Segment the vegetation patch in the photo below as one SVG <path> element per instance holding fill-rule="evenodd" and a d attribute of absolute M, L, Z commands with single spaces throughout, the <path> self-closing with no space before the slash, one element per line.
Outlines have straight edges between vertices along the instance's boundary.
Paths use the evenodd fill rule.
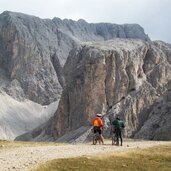
<path fill-rule="evenodd" d="M 138 149 L 128 152 L 121 152 L 117 154 L 116 153 L 106 154 L 99 156 L 90 156 L 65 159 L 52 160 L 40 166 L 36 169 L 33 171 L 170 171 L 171 169 L 171 144 L 167 145 L 154 147 L 153 148 L 143 149 Z"/>

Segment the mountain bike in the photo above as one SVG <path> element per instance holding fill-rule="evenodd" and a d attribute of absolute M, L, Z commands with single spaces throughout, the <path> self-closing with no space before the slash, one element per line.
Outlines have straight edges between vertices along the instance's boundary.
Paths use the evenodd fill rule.
<path fill-rule="evenodd" d="M 112 145 L 116 145 L 117 143 L 116 131 L 115 133 L 113 130 L 112 135 Z"/>
<path fill-rule="evenodd" d="M 96 132 L 95 134 L 94 132 L 93 141 L 93 145 L 96 145 L 97 143 L 98 141 L 100 145 L 102 142 L 100 136 L 98 132 Z"/>
<path fill-rule="evenodd" d="M 94 132 L 94 128 L 93 131 L 94 134 L 93 139 L 93 145 L 96 145 L 98 141 L 99 144 L 103 144 L 103 142 L 100 135 L 98 131 L 97 130 L 95 134 Z"/>

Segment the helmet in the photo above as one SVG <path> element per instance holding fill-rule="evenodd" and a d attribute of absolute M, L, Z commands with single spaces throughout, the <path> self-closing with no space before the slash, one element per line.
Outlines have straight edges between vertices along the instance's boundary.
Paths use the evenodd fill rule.
<path fill-rule="evenodd" d="M 103 115 L 101 114 L 96 114 L 97 117 L 101 117 Z"/>

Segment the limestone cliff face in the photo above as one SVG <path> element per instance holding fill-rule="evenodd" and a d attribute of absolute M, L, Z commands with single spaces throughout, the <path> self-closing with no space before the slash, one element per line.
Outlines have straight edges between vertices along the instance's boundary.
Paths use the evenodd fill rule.
<path fill-rule="evenodd" d="M 88 42 L 78 46 L 71 51 L 64 67 L 65 85 L 58 108 L 53 118 L 46 124 L 29 133 L 18 138 L 21 140 L 47 140 L 72 141 L 76 141 L 79 139 L 85 139 L 87 138 L 82 136 L 87 134 L 85 130 L 88 130 L 91 120 L 95 115 L 97 113 L 103 113 L 106 126 L 110 130 L 110 123 L 118 113 L 123 120 L 124 120 L 126 125 L 124 133 L 126 137 L 130 137 L 166 140 L 170 139 L 170 133 L 171 129 L 170 122 L 170 110 L 171 106 L 170 101 L 171 79 L 171 63 L 170 59 L 171 55 L 171 50 L 170 45 L 159 41 L 150 43 L 140 40 L 116 39 L 111 41 L 101 42 Z M 108 130 L 104 133 L 107 137 Z"/>
<path fill-rule="evenodd" d="M 155 113 L 153 112 L 156 101 L 165 94 L 170 100 L 170 93 L 167 92 L 171 89 L 171 67 L 170 58 L 171 48 L 166 44 L 162 42 L 157 42 L 149 43 L 138 40 L 115 39 L 114 41 L 109 41 L 101 43 L 87 43 L 72 50 L 64 67 L 66 82 L 66 87 L 63 92 L 61 100 L 57 111 L 52 122 L 53 137 L 58 137 L 65 134 L 66 132 L 77 129 L 82 126 L 87 126 L 96 113 L 104 113 L 105 115 L 108 109 L 108 113 L 109 120 L 112 120 L 115 115 L 118 114 L 123 118 L 126 124 L 125 132 L 125 136 L 131 137 L 135 136 L 140 138 L 159 139 L 158 133 L 167 132 L 171 132 L 169 119 L 166 123 L 160 117 L 163 114 L 158 115 L 161 130 L 157 131 L 155 129 L 148 131 L 153 124 L 152 116 L 156 117 Z M 169 101 L 165 107 L 167 108 L 165 116 L 166 117 L 170 118 L 169 108 L 171 107 Z M 168 139 L 169 136 L 165 135 L 160 138 L 161 139 Z"/>
<path fill-rule="evenodd" d="M 30 99 L 36 102 L 43 104 L 47 104 L 58 99 L 62 90 L 61 86 L 58 80 L 57 74 L 53 65 L 52 60 L 55 54 L 51 48 L 53 41 L 49 43 L 48 38 L 51 34 L 43 21 L 41 19 L 34 17 L 28 17 L 30 16 L 14 13 L 6 12 L 0 15 L 0 52 L 0 61 L 1 61 L 0 65 L 6 72 L 8 76 L 11 81 L 15 79 L 19 82 L 25 94 L 26 98 Z"/>
<path fill-rule="evenodd" d="M 52 20 L 48 19 L 44 19 L 19 13 L 15 13 L 6 11 L 0 15 L 0 66 L 7 74 L 9 81 L 16 80 L 23 90 L 25 97 L 42 104 L 48 104 L 60 98 L 60 95 L 65 84 L 65 79 L 63 75 L 63 67 L 70 51 L 74 47 L 84 41 L 95 41 L 112 39 L 116 37 L 127 38 L 139 38 L 143 40 L 150 40 L 139 25 L 131 25 L 101 24 L 90 24 L 81 19 L 77 22 L 72 20 L 60 20 L 59 18 L 55 18 Z M 15 96 L 14 92 L 13 96 Z"/>
<path fill-rule="evenodd" d="M 166 92 L 152 104 L 151 109 L 148 120 L 146 120 L 141 128 L 135 135 L 136 138 L 142 138 L 142 137 L 146 139 L 165 140 L 170 140 L 171 138 L 171 133 L 170 135 L 171 127 L 171 91 L 168 91 Z"/>

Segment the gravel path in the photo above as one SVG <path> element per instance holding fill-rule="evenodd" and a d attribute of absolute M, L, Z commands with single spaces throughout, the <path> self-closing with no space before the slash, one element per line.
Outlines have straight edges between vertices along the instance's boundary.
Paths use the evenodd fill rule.
<path fill-rule="evenodd" d="M 131 149 L 140 148 L 146 148 L 158 145 L 171 143 L 171 142 L 151 141 L 126 141 L 122 147 L 112 146 L 110 141 L 109 141 L 104 145 L 96 145 L 86 144 L 68 145 L 64 145 L 58 146 L 50 145 L 42 146 L 42 145 L 34 147 L 33 146 L 27 147 L 4 148 L 0 148 L 0 171 L 28 171 L 39 164 L 40 164 L 49 160 L 60 158 L 66 158 L 79 156 L 88 155 L 93 155 L 98 153 L 102 153 L 120 151 L 127 151 Z"/>

